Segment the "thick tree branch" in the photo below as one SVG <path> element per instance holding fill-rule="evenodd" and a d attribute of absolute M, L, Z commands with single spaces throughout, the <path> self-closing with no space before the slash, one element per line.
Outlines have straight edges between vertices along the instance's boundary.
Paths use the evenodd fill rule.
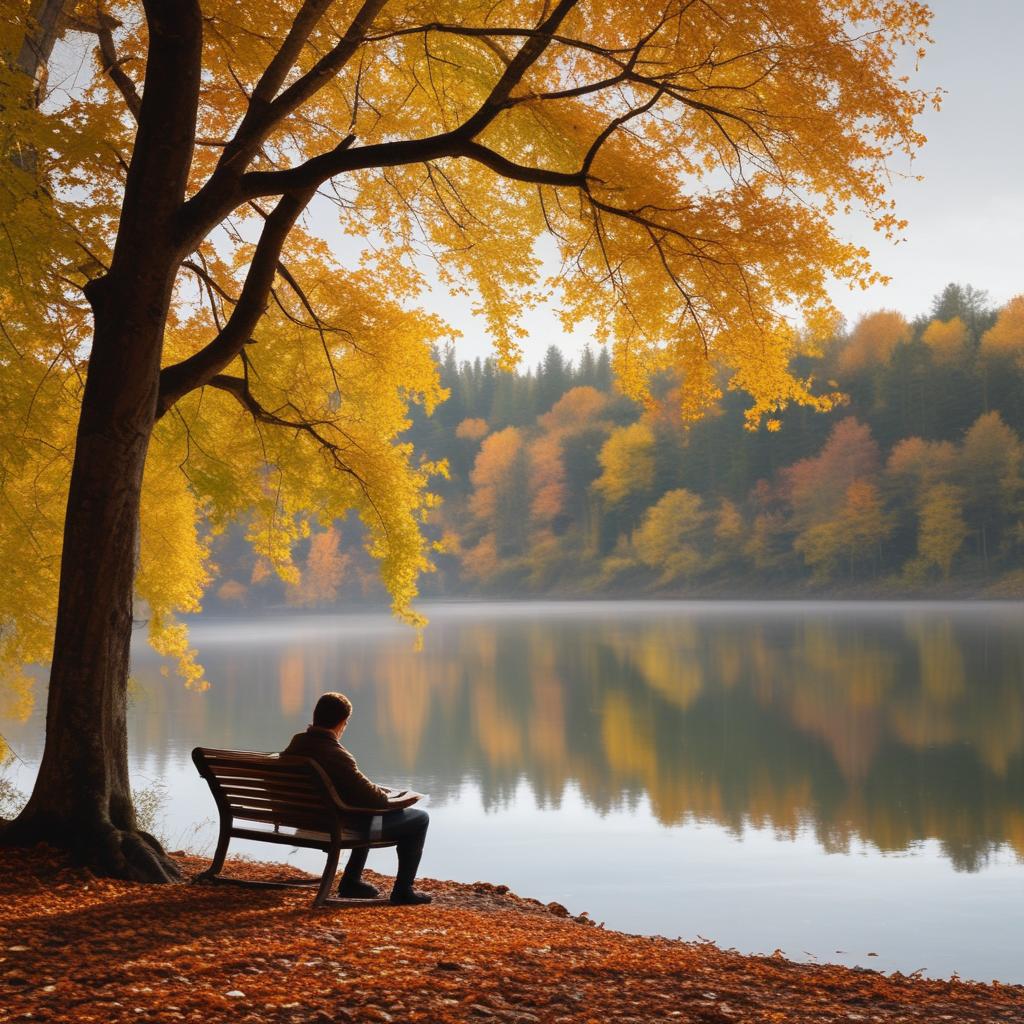
<path fill-rule="evenodd" d="M 243 142 L 241 132 L 227 148 L 213 176 L 185 206 L 182 221 L 184 246 L 190 251 L 231 209 L 248 199 L 281 194 L 290 190 L 320 187 L 328 178 L 351 170 L 406 164 L 466 153 L 457 152 L 460 145 L 473 141 L 510 103 L 511 92 L 554 39 L 558 28 L 579 0 L 561 0 L 515 54 L 478 110 L 456 130 L 424 139 L 396 141 L 351 149 L 356 137 L 349 135 L 329 152 L 318 155 L 289 170 L 242 173 L 259 144 L 272 128 L 337 74 L 365 39 L 373 19 L 386 0 L 366 0 L 342 41 L 306 74 L 278 96 L 258 120 L 254 114 L 251 132 Z M 552 182 L 531 175 L 521 180 Z M 488 158 L 491 151 L 480 154 Z"/>
<path fill-rule="evenodd" d="M 353 478 L 357 483 L 368 503 L 374 510 L 386 534 L 386 522 L 380 512 L 365 480 L 343 457 L 343 449 L 324 434 L 321 427 L 330 426 L 329 422 L 300 419 L 291 420 L 280 416 L 275 412 L 264 408 L 251 392 L 248 379 L 222 374 L 217 374 L 206 380 L 205 385 L 230 393 L 257 422 L 292 430 L 312 438 L 338 470 Z"/>
<path fill-rule="evenodd" d="M 97 7 L 97 24 L 95 28 L 102 60 L 103 71 L 107 73 L 121 94 L 128 108 L 135 120 L 139 120 L 142 102 L 133 80 L 124 70 L 123 63 L 128 58 L 118 59 L 111 29 L 120 23 Z"/>
<path fill-rule="evenodd" d="M 241 190 L 246 199 L 278 195 L 287 190 L 317 188 L 330 178 L 350 171 L 424 163 L 435 159 L 464 157 L 482 163 L 503 176 L 529 182 L 569 187 L 580 187 L 586 178 L 581 172 L 564 172 L 518 164 L 483 145 L 464 138 L 460 128 L 450 132 L 423 139 L 385 143 L 355 148 L 342 147 L 309 160 L 297 167 L 282 171 L 250 172 L 242 177 Z"/>
<path fill-rule="evenodd" d="M 267 220 L 239 301 L 219 335 L 199 352 L 162 372 L 159 405 L 161 415 L 180 397 L 222 371 L 243 349 L 271 297 L 274 273 L 284 273 L 279 257 L 287 233 L 311 196 L 325 181 L 348 172 L 459 158 L 476 161 L 503 177 L 546 186 L 579 189 L 597 211 L 634 221 L 650 232 L 667 233 L 695 243 L 681 232 L 646 215 L 645 211 L 616 207 L 595 197 L 592 187 L 600 182 L 590 172 L 601 147 L 628 121 L 651 111 L 665 95 L 713 118 L 729 117 L 752 129 L 744 117 L 694 99 L 678 80 L 679 72 L 648 75 L 639 70 L 645 48 L 666 23 L 667 15 L 629 49 L 600 51 L 618 70 L 617 74 L 594 83 L 528 98 L 570 98 L 628 83 L 653 91 L 647 100 L 611 119 L 592 141 L 577 171 L 562 171 L 520 164 L 476 140 L 501 112 L 524 98 L 512 96 L 517 85 L 555 39 L 571 42 L 557 31 L 579 0 L 563 0 L 553 6 L 540 24 L 530 30 L 496 29 L 493 34 L 526 39 L 514 56 L 503 58 L 504 70 L 479 108 L 456 129 L 425 138 L 393 141 L 354 147 L 355 135 L 348 135 L 335 147 L 287 170 L 244 171 L 261 139 L 340 70 L 363 41 L 384 0 L 365 0 L 344 38 L 305 75 L 276 95 L 328 5 L 321 0 L 307 0 L 301 6 L 286 39 L 257 84 L 243 122 L 208 183 L 185 207 L 194 245 L 215 222 L 240 203 L 271 195 L 284 197 Z M 323 325 L 299 289 L 297 293 L 323 337 Z M 663 263 L 667 259 L 658 235 L 651 233 Z M 439 31 L 460 31 L 454 26 L 429 26 Z M 488 30 L 466 30 L 467 34 L 485 35 Z M 598 242 L 604 243 L 598 223 Z"/>
<path fill-rule="evenodd" d="M 272 129 L 337 75 L 363 42 L 370 27 L 386 0 L 365 0 L 343 38 L 307 72 L 277 95 L 315 26 L 330 5 L 330 0 L 306 0 L 300 9 L 287 36 L 254 89 L 246 114 L 236 134 L 223 153 L 214 175 L 238 177 Z"/>
<path fill-rule="evenodd" d="M 245 135 L 255 119 L 265 114 L 266 108 L 274 100 L 317 24 L 330 6 L 332 0 L 304 0 L 297 13 L 285 38 L 253 90 L 250 102 L 250 108 L 239 129 L 238 136 Z"/>
<path fill-rule="evenodd" d="M 65 20 L 68 27 L 81 32 L 96 35 L 98 42 L 101 69 L 111 80 L 120 93 L 134 119 L 138 123 L 141 107 L 141 100 L 134 82 L 124 70 L 123 64 L 132 58 L 120 58 L 117 55 L 112 31 L 122 23 L 116 18 L 108 14 L 97 4 L 95 20 L 87 20 L 83 17 L 70 16 Z"/>
<path fill-rule="evenodd" d="M 29 78 L 32 84 L 32 90 L 28 102 L 30 106 L 38 107 L 45 98 L 48 65 L 53 48 L 64 27 L 64 8 L 71 5 L 69 0 L 33 0 L 28 10 L 19 16 L 24 32 L 14 65 Z M 24 143 L 15 143 L 7 157 L 13 165 L 34 177 L 38 171 L 38 155 L 34 147 Z"/>
<path fill-rule="evenodd" d="M 164 368 L 161 372 L 157 416 L 161 416 L 183 395 L 207 382 L 237 357 L 264 313 L 284 243 L 295 222 L 314 193 L 313 189 L 285 194 L 267 217 L 238 300 L 222 331 L 200 351 L 180 362 Z"/>
<path fill-rule="evenodd" d="M 365 0 L 342 40 L 304 75 L 278 95 L 276 95 L 315 26 L 329 4 L 319 0 L 306 0 L 296 17 L 286 39 L 259 81 L 238 131 L 225 147 L 214 173 L 183 208 L 180 225 L 181 242 L 186 252 L 191 251 L 228 212 L 250 197 L 239 191 L 238 180 L 274 128 L 337 75 L 363 42 L 370 27 L 386 0 Z M 348 148 L 354 140 L 354 135 L 341 142 L 335 150 Z"/>
<path fill-rule="evenodd" d="M 551 43 L 557 30 L 569 13 L 577 4 L 579 0 L 560 0 L 545 20 L 539 25 L 535 34 L 529 37 L 512 59 L 491 91 L 476 113 L 464 122 L 459 131 L 463 138 L 472 139 L 487 127 L 507 104 L 512 91 L 520 82 L 529 68 L 537 61 Z"/>

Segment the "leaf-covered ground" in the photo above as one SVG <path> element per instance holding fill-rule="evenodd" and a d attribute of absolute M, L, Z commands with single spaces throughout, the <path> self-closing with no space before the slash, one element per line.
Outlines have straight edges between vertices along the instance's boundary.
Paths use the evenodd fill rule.
<path fill-rule="evenodd" d="M 177 1021 L 326 1024 L 333 1022 L 474 1022 L 496 1024 L 677 1021 L 722 1024 L 737 1022 L 1024 1022 L 1024 986 L 981 985 L 955 981 L 932 981 L 827 965 L 799 965 L 783 959 L 742 956 L 707 943 L 689 943 L 605 931 L 559 907 L 517 897 L 502 886 L 426 881 L 421 886 L 436 898 L 428 907 L 370 906 L 312 910 L 310 892 L 201 885 L 147 886 L 94 877 L 45 851 L 0 851 L 0 1021 L 33 1020 L 78 1022 Z M 277 870 L 265 864 L 234 862 L 231 872 L 269 878 Z M 206 865 L 200 858 L 182 858 L 186 871 L 195 873 Z"/>

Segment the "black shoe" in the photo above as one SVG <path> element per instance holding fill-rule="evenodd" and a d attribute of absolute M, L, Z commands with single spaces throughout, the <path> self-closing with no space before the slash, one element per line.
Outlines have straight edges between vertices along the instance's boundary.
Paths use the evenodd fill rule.
<path fill-rule="evenodd" d="M 340 898 L 355 899 L 369 899 L 378 898 L 380 894 L 379 890 L 370 883 L 363 881 L 358 881 L 353 883 L 348 883 L 342 882 L 339 886 L 337 894 Z"/>
<path fill-rule="evenodd" d="M 390 903 L 398 905 L 420 905 L 432 902 L 432 896 L 423 893 L 417 892 L 411 889 L 399 891 L 393 891 L 390 896 Z"/>

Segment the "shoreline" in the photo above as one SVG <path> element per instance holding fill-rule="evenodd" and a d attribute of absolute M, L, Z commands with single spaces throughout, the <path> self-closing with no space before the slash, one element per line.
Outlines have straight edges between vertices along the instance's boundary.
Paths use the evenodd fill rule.
<path fill-rule="evenodd" d="M 707 943 L 627 934 L 594 925 L 584 913 L 573 917 L 564 907 L 518 896 L 502 885 L 421 880 L 435 902 L 423 907 L 360 906 L 313 910 L 308 889 L 256 890 L 224 885 L 143 885 L 95 877 L 47 849 L 0 851 L 0 1021 L 238 1021 L 250 1024 L 328 1024 L 360 1022 L 559 1024 L 744 1021 L 777 1024 L 850 1021 L 1024 1021 L 1024 986 L 934 979 L 742 954 Z M 228 868 L 243 877 L 266 878 L 289 868 L 235 859 Z M 206 866 L 206 858 L 182 856 L 178 860 L 190 877 Z M 367 871 L 368 879 L 386 887 L 388 880 Z"/>
<path fill-rule="evenodd" d="M 499 611 L 516 616 L 530 615 L 530 608 L 591 614 L 606 609 L 621 613 L 622 609 L 727 611 L 754 609 L 779 613 L 797 610 L 825 615 L 846 609 L 862 612 L 902 609 L 980 611 L 986 609 L 1015 609 L 1024 606 L 1024 591 L 1013 596 L 978 592 L 967 595 L 884 594 L 791 592 L 781 591 L 751 595 L 707 593 L 627 595 L 616 596 L 568 594 L 564 595 L 424 597 L 416 599 L 416 608 L 428 618 L 428 628 L 438 615 L 460 616 Z M 365 604 L 344 604 L 333 608 L 301 609 L 284 606 L 243 609 L 213 609 L 181 617 L 191 631 L 211 627 L 245 627 L 273 621 L 315 624 L 370 620 L 397 633 L 412 628 L 395 617 L 388 606 L 369 602 Z"/>
<path fill-rule="evenodd" d="M 1011 585 L 966 586 L 962 588 L 892 589 L 858 586 L 823 588 L 783 584 L 743 590 L 715 586 L 697 587 L 684 591 L 590 593 L 573 590 L 528 594 L 502 593 L 467 595 L 422 594 L 415 599 L 416 609 L 461 608 L 540 605 L 577 605 L 581 606 L 620 605 L 652 606 L 659 605 L 798 605 L 855 606 L 892 605 L 947 606 L 995 605 L 1010 606 L 1024 603 L 1024 582 Z M 245 622 L 276 618 L 312 619 L 333 617 L 392 616 L 390 606 L 384 602 L 370 600 L 312 608 L 300 608 L 283 604 L 245 607 L 214 606 L 197 613 L 181 616 L 191 627 L 212 622 Z"/>

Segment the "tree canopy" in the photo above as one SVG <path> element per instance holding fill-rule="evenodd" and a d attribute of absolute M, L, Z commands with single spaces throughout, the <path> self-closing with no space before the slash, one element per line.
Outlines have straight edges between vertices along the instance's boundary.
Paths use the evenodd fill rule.
<path fill-rule="evenodd" d="M 897 74 L 900 55 L 923 53 L 929 15 L 923 4 L 868 0 L 741 0 L 722 6 L 678 0 L 504 0 L 483 5 L 439 0 L 322 0 L 40 4 L 5 0 L 0 33 L 4 168 L 0 197 L 0 658 L 8 668 L 48 660 L 56 613 L 58 564 L 70 467 L 89 357 L 94 317 L 113 268 L 146 258 L 145 224 L 173 244 L 173 282 L 162 337 L 155 426 L 146 464 L 137 584 L 157 646 L 180 657 L 187 677 L 201 679 L 172 615 L 196 608 L 208 576 L 208 534 L 244 514 L 253 546 L 285 578 L 294 577 L 291 547 L 314 526 L 357 511 L 397 609 L 405 615 L 431 555 L 421 529 L 434 472 L 401 438 L 411 402 L 430 410 L 445 397 L 430 349 L 456 333 L 429 311 L 428 267 L 486 323 L 503 367 L 515 363 L 524 311 L 554 292 L 566 327 L 591 319 L 626 395 L 645 401 L 652 377 L 669 366 L 679 373 L 681 414 L 695 418 L 727 388 L 747 392 L 751 424 L 794 402 L 823 409 L 831 401 L 791 369 L 792 358 L 835 324 L 825 287 L 832 276 L 865 286 L 876 279 L 865 251 L 838 238 L 831 215 L 855 208 L 889 236 L 902 230 L 886 191 L 891 162 L 923 143 L 913 119 L 932 100 Z M 178 167 L 183 200 L 151 185 L 168 166 Z M 545 278 L 537 244 L 543 236 L 557 253 L 559 270 Z"/>

